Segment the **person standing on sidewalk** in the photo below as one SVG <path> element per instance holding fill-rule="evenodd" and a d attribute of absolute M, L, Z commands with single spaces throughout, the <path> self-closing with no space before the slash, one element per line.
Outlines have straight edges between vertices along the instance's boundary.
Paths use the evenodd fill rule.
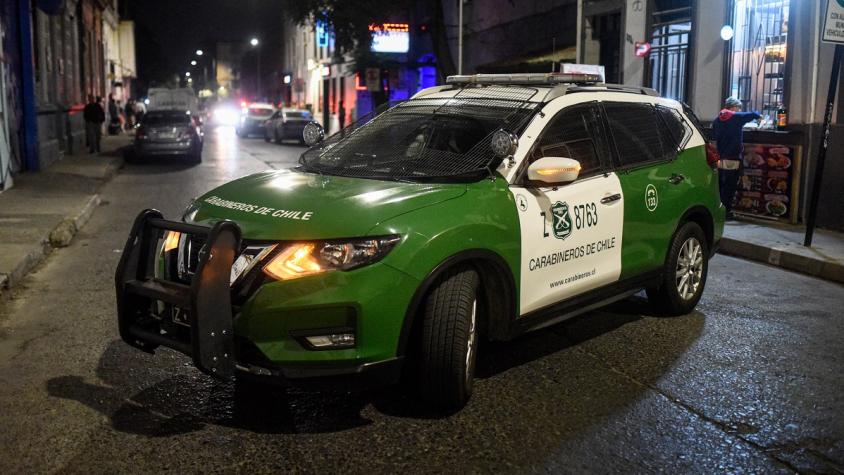
<path fill-rule="evenodd" d="M 109 122 L 108 131 L 109 135 L 116 135 L 121 132 L 122 127 L 120 111 L 120 107 L 119 106 L 114 98 L 113 94 L 109 94 L 108 99 L 108 108 Z"/>
<path fill-rule="evenodd" d="M 86 137 L 90 154 L 100 153 L 100 143 L 102 132 L 102 125 L 105 120 L 105 112 L 100 104 L 96 102 L 93 95 L 88 95 L 88 102 L 83 110 L 83 114 L 86 125 Z"/>
<path fill-rule="evenodd" d="M 762 118 L 758 112 L 741 112 L 742 106 L 741 102 L 734 97 L 730 97 L 725 100 L 724 107 L 712 124 L 712 137 L 716 142 L 718 152 L 720 156 L 719 171 L 720 198 L 727 211 L 727 219 L 733 219 L 732 205 L 742 171 L 743 139 L 743 126 L 749 122 Z"/>

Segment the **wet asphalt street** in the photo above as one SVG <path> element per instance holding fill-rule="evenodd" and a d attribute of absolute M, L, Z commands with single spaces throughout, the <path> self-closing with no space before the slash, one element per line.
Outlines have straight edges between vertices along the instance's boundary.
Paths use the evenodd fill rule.
<path fill-rule="evenodd" d="M 265 144 L 262 139 L 237 139 L 230 128 L 210 131 L 201 166 L 164 162 L 129 164 L 101 191 L 104 202 L 70 247 L 58 250 L 0 308 L 0 473 L 66 472 L 83 473 L 203 472 L 448 473 L 469 471 L 518 473 L 531 472 L 811 472 L 842 473 L 844 461 L 844 286 L 720 255 L 712 261 L 706 291 L 696 312 L 679 318 L 655 318 L 639 296 L 511 342 L 483 347 L 479 364 L 480 378 L 469 406 L 453 416 L 430 412 L 395 388 L 348 395 L 272 389 L 245 404 L 236 403 L 231 386 L 213 381 L 192 368 L 187 357 L 165 349 L 153 356 L 131 349 L 117 338 L 113 273 L 132 220 L 141 208 L 156 207 L 175 220 L 190 198 L 231 179 L 270 167 L 281 168 L 293 163 L 302 149 L 296 145 Z"/>

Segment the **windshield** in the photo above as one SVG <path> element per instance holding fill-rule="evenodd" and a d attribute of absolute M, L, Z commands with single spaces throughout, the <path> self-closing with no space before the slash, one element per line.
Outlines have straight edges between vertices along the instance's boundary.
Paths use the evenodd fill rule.
<path fill-rule="evenodd" d="M 352 177 L 426 182 L 437 181 L 472 181 L 491 174 L 501 161 L 491 152 L 491 134 L 500 129 L 521 133 L 538 104 L 510 98 L 462 97 L 451 98 L 412 99 L 392 107 L 363 124 L 354 126 L 344 130 L 303 154 L 300 161 L 305 171 Z"/>
<path fill-rule="evenodd" d="M 273 114 L 273 110 L 269 109 L 255 108 L 251 108 L 253 109 L 249 109 L 249 115 L 261 117 L 268 117 Z"/>
<path fill-rule="evenodd" d="M 177 111 L 173 112 L 148 112 L 143 119 L 143 124 L 151 127 L 158 126 L 189 125 L 190 123 L 190 116 L 183 111 Z"/>

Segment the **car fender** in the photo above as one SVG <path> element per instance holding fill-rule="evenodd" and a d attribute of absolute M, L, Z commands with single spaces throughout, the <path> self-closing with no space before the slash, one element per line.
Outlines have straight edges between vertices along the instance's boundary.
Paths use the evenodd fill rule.
<path fill-rule="evenodd" d="M 400 234 L 404 241 L 382 262 L 417 279 L 421 282 L 407 309 L 398 351 L 403 354 L 414 323 L 417 309 L 433 283 L 442 272 L 455 265 L 470 263 L 480 271 L 485 293 L 484 299 L 489 306 L 488 335 L 495 339 L 507 339 L 506 331 L 518 308 L 517 287 L 521 249 L 520 230 L 515 202 L 512 195 L 501 179 L 493 183 L 486 179 L 483 183 L 470 185 L 463 196 L 404 214 L 381 223 L 370 231 L 369 235 Z"/>

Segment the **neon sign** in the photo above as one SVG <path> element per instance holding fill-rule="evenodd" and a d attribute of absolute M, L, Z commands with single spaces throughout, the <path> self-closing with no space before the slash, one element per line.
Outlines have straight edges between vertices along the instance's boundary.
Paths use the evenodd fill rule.
<path fill-rule="evenodd" d="M 369 29 L 372 35 L 371 51 L 379 53 L 407 53 L 409 50 L 409 24 L 405 23 L 385 23 L 381 24 L 370 24 Z"/>

